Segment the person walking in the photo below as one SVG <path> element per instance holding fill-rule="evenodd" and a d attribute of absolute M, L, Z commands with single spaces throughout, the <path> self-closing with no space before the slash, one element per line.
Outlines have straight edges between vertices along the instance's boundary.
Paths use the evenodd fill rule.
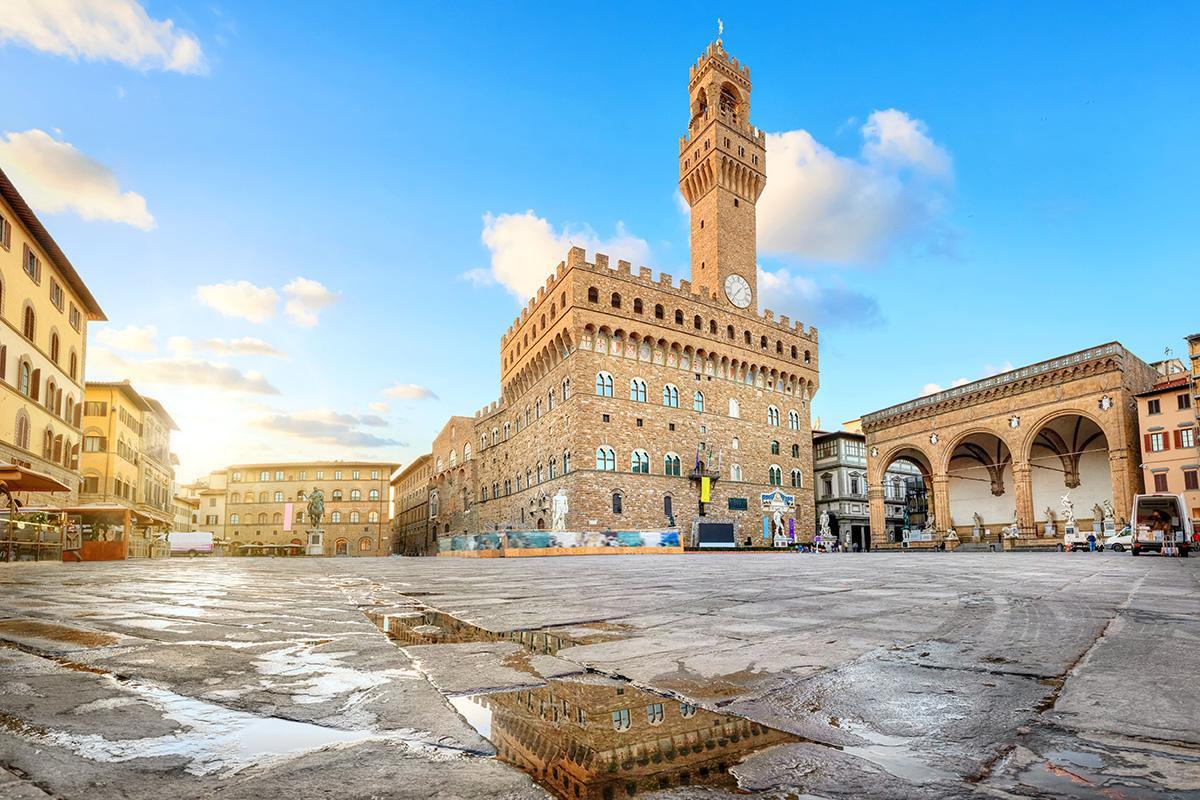
<path fill-rule="evenodd" d="M 1087 540 L 1090 553 L 1091 552 L 1096 552 L 1096 537 L 1094 531 L 1088 533 Z"/>

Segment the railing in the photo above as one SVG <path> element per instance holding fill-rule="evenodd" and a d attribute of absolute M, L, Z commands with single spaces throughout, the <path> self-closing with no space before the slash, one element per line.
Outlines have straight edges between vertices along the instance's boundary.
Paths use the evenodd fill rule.
<path fill-rule="evenodd" d="M 56 522 L 36 522 L 12 518 L 5 512 L 0 518 L 0 562 L 31 561 L 61 561 L 64 544 L 64 527 Z"/>
<path fill-rule="evenodd" d="M 863 416 L 862 423 L 867 426 L 892 416 L 961 396 L 1003 385 L 1048 372 L 1090 361 L 1109 355 L 1126 353 L 1120 344 L 1110 343 L 1003 373 L 892 406 Z"/>

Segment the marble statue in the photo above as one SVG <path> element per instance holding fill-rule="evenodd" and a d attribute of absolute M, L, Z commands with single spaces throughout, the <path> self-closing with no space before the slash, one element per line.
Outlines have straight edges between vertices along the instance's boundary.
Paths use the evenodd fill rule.
<path fill-rule="evenodd" d="M 1049 506 L 1047 506 L 1043 513 L 1047 521 L 1052 523 L 1056 521 L 1056 515 L 1054 510 Z"/>
<path fill-rule="evenodd" d="M 786 528 L 783 521 L 783 513 L 778 509 L 773 512 L 773 530 L 775 536 L 786 536 Z"/>
<path fill-rule="evenodd" d="M 1068 525 L 1074 525 L 1076 521 L 1073 502 L 1070 498 L 1069 490 L 1061 499 L 1062 509 L 1065 523 Z"/>
<path fill-rule="evenodd" d="M 1108 499 L 1102 500 L 1103 519 L 1107 521 L 1115 520 L 1115 512 L 1111 503 Z"/>
<path fill-rule="evenodd" d="M 978 529 L 982 529 L 984 526 L 984 522 L 981 516 L 977 511 L 973 515 L 974 528 Z"/>
<path fill-rule="evenodd" d="M 1100 504 L 1096 503 L 1093 507 L 1092 511 L 1093 515 L 1093 521 L 1097 522 L 1101 521 L 1104 517 L 1104 511 Z"/>
<path fill-rule="evenodd" d="M 552 497 L 552 516 L 551 529 L 555 531 L 566 531 L 566 517 L 568 510 L 568 498 L 565 489 L 560 488 L 556 494 Z"/>
<path fill-rule="evenodd" d="M 829 513 L 827 510 L 822 512 L 819 523 L 819 531 L 823 539 L 832 536 Z"/>
<path fill-rule="evenodd" d="M 936 525 L 935 514 L 930 513 L 923 531 L 930 534 L 936 533 Z"/>

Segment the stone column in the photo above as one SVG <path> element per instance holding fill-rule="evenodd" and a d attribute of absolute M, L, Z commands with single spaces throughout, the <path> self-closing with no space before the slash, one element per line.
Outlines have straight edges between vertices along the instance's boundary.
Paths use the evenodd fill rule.
<path fill-rule="evenodd" d="M 1139 490 L 1139 477 L 1137 465 L 1130 459 L 1128 451 L 1122 447 L 1109 450 L 1109 463 L 1112 488 L 1112 505 L 1118 524 L 1122 519 L 1133 523 L 1129 518 L 1133 497 Z"/>
<path fill-rule="evenodd" d="M 868 488 L 871 548 L 876 549 L 884 545 L 887 540 L 886 522 L 885 489 L 881 483 L 872 483 Z"/>
<path fill-rule="evenodd" d="M 949 474 L 934 474 L 931 479 L 933 495 L 929 511 L 935 516 L 935 520 L 939 533 L 947 528 L 951 521 L 951 512 L 949 494 Z"/>
<path fill-rule="evenodd" d="M 1027 462 L 1013 463 L 1012 469 L 1015 487 L 1016 503 L 1016 520 L 1022 536 L 1038 536 L 1034 514 L 1031 467 Z"/>

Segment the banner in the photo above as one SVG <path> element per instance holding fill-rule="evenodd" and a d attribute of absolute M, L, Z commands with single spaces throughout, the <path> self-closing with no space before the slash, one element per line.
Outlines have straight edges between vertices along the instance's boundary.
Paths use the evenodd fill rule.
<path fill-rule="evenodd" d="M 290 502 L 285 504 L 283 518 L 283 529 L 286 533 L 292 531 L 293 518 L 294 512 L 294 503 Z"/>
<path fill-rule="evenodd" d="M 704 503 L 711 503 L 711 479 L 707 476 L 703 476 L 701 479 L 701 492 L 700 501 Z"/>

